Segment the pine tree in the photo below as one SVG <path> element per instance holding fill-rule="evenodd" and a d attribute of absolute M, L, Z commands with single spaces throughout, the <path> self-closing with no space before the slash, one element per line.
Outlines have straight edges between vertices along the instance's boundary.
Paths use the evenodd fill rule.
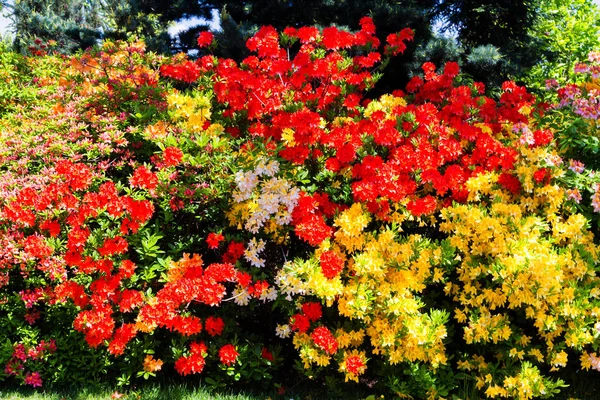
<path fill-rule="evenodd" d="M 538 18 L 540 0 L 439 0 L 436 9 L 436 14 L 443 22 L 444 29 L 455 32 L 458 40 L 466 53 L 470 53 L 470 59 L 466 66 L 468 72 L 472 73 L 476 78 L 495 75 L 501 80 L 521 76 L 532 66 L 539 62 L 541 55 L 540 50 L 541 40 L 532 34 L 532 29 Z M 469 70 L 468 63 L 472 66 Z"/>
<path fill-rule="evenodd" d="M 14 35 L 14 46 L 17 51 L 26 52 L 36 39 L 45 42 L 52 40 L 56 42 L 55 49 L 64 53 L 68 53 L 91 46 L 97 42 L 102 33 L 101 12 L 102 6 L 99 0 L 15 0 L 13 4 L 4 4 L 9 9 Z"/>

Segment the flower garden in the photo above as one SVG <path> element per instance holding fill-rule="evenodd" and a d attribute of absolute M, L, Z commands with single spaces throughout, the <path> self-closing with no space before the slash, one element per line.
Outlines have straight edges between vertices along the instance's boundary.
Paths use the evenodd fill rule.
<path fill-rule="evenodd" d="M 446 398 L 467 378 L 484 398 L 550 398 L 569 385 L 562 372 L 600 370 L 600 178 L 599 171 L 600 52 L 590 53 L 588 62 L 576 65 L 579 80 L 562 87 L 548 81 L 547 98 L 538 98 L 513 82 L 505 82 L 499 97 L 487 97 L 484 85 L 464 79 L 456 63 L 437 66 L 427 62 L 406 88 L 374 98 L 367 97 L 390 57 L 400 57 L 414 33 L 406 28 L 379 44 L 372 21 L 364 17 L 357 32 L 307 27 L 280 32 L 264 26 L 246 45 L 255 54 L 238 63 L 209 55 L 215 41 L 209 32 L 199 35 L 200 57 L 194 61 L 183 55 L 168 57 L 148 53 L 141 42 L 110 42 L 72 57 L 52 54 L 52 43 L 40 43 L 30 58 L 0 49 L 0 331 L 0 380 L 35 387 L 104 380 L 123 387 L 162 375 L 197 379 L 216 389 L 238 385 L 281 386 L 294 376 L 305 376 L 335 392 L 357 390 L 409 398 Z"/>

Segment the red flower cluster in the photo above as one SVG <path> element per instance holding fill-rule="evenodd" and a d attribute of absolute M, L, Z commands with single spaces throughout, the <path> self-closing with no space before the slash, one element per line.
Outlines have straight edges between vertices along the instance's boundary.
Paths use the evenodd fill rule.
<path fill-rule="evenodd" d="M 210 32 L 206 31 L 202 31 L 199 35 L 197 39 L 197 43 L 200 48 L 207 47 L 211 45 L 214 39 L 214 35 Z"/>
<path fill-rule="evenodd" d="M 143 188 L 150 190 L 154 190 L 158 185 L 158 179 L 156 175 L 152 172 L 145 166 L 139 166 L 134 172 L 133 176 L 129 179 L 132 186 Z"/>
<path fill-rule="evenodd" d="M 179 64 L 165 64 L 160 67 L 160 74 L 163 76 L 168 77 L 188 83 L 193 83 L 197 81 L 200 76 L 201 72 L 201 68 L 195 63 L 191 61 L 186 61 Z"/>
<path fill-rule="evenodd" d="M 311 337 L 316 346 L 320 348 L 330 355 L 336 354 L 338 347 L 337 341 L 329 329 L 323 326 L 319 327 L 315 328 L 311 334 Z"/>
<path fill-rule="evenodd" d="M 190 355 L 180 357 L 175 363 L 175 368 L 177 372 L 181 375 L 187 375 L 195 373 L 201 373 L 206 363 L 205 358 L 207 351 L 206 345 L 202 342 L 193 342 L 190 346 Z"/>
<path fill-rule="evenodd" d="M 218 353 L 220 361 L 224 364 L 229 366 L 234 364 L 236 361 L 239 354 L 236 350 L 234 346 L 231 344 L 226 344 L 220 348 Z"/>
<path fill-rule="evenodd" d="M 362 357 L 356 355 L 352 355 L 347 357 L 345 361 L 346 369 L 349 373 L 356 375 L 361 375 L 364 370 L 366 366 Z"/>
<path fill-rule="evenodd" d="M 216 249 L 219 247 L 220 241 L 221 243 L 225 239 L 223 235 L 219 233 L 217 234 L 210 232 L 208 236 L 206 240 L 206 241 L 208 245 L 209 249 Z"/>
<path fill-rule="evenodd" d="M 208 334 L 214 337 L 214 336 L 218 336 L 222 334 L 224 327 L 224 323 L 223 318 L 210 316 L 205 321 L 205 329 Z"/>
<path fill-rule="evenodd" d="M 344 266 L 344 259 L 334 251 L 326 251 L 321 254 L 319 260 L 320 262 L 321 270 L 324 276 L 329 279 L 335 278 L 343 270 Z"/>

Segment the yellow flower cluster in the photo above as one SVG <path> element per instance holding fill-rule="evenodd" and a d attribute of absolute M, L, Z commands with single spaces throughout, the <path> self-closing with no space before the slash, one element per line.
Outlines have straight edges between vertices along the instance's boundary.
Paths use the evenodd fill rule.
<path fill-rule="evenodd" d="M 183 121 L 183 127 L 190 132 L 198 133 L 203 131 L 204 123 L 211 118 L 211 100 L 208 96 L 198 93 L 193 96 L 183 94 L 175 91 L 167 96 L 167 101 L 171 117 L 175 121 Z"/>
<path fill-rule="evenodd" d="M 448 314 L 440 310 L 424 311 L 424 304 L 420 296 L 436 273 L 435 280 L 443 281 L 442 270 L 438 267 L 442 261 L 442 251 L 420 235 L 411 235 L 403 240 L 394 229 L 383 227 L 376 231 L 364 232 L 371 221 L 371 216 L 360 203 L 356 203 L 335 217 L 336 232 L 333 239 L 324 241 L 311 260 L 296 260 L 284 266 L 277 280 L 281 294 L 299 294 L 316 296 L 329 306 L 336 306 L 340 315 L 352 321 L 358 329 L 354 331 L 337 330 L 335 334 L 340 348 L 355 348 L 361 345 L 365 336 L 373 354 L 383 356 L 392 364 L 404 362 L 426 362 L 434 369 L 448 362 L 443 340 L 447 337 L 446 325 Z M 347 279 L 338 277 L 327 279 L 322 273 L 319 261 L 321 253 L 332 250 L 346 258 Z M 296 334 L 294 341 L 306 366 L 325 362 L 323 357 L 307 342 L 304 334 Z M 356 376 L 348 374 L 343 360 L 339 369 L 346 374 L 346 379 L 356 380 Z"/>
<path fill-rule="evenodd" d="M 588 222 L 583 215 L 570 213 L 563 205 L 566 197 L 564 191 L 557 185 L 537 183 L 532 175 L 552 156 L 542 149 L 522 147 L 516 169 L 524 194 L 514 196 L 498 184 L 498 174 L 493 172 L 481 174 L 468 180 L 469 200 L 468 204 L 457 204 L 442 211 L 441 231 L 448 235 L 447 242 L 458 251 L 454 278 L 445 287 L 445 291 L 455 303 L 454 317 L 458 323 L 463 324 L 463 337 L 467 344 L 486 343 L 492 351 L 485 357 L 494 356 L 486 363 L 484 355 L 457 363 L 460 369 L 476 371 L 477 385 L 489 397 L 510 397 L 527 399 L 539 396 L 558 384 L 543 377 L 535 364 L 545 364 L 553 371 L 567 366 L 567 348 L 580 350 L 594 342 L 594 327 L 600 308 L 596 298 L 600 282 L 595 273 L 600 253 L 588 228 Z M 497 374 L 510 366 L 520 366 L 520 372 L 515 375 Z M 589 357 L 582 357 L 582 366 L 589 364 Z"/>
<path fill-rule="evenodd" d="M 407 105 L 406 100 L 400 97 L 395 96 L 388 94 L 383 94 L 378 100 L 370 102 L 363 113 L 367 117 L 371 117 L 372 114 L 377 111 L 382 111 L 386 113 L 386 118 L 390 119 L 395 117 L 392 111 L 395 107 L 402 106 L 402 107 Z"/>

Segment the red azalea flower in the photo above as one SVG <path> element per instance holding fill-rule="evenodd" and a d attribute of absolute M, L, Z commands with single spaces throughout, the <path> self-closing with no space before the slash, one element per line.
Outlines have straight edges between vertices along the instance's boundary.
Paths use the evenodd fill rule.
<path fill-rule="evenodd" d="M 307 332 L 310 326 L 310 320 L 304 315 L 300 314 L 296 314 L 290 319 L 294 322 L 291 323 L 291 329 L 303 333 Z"/>
<path fill-rule="evenodd" d="M 331 279 L 335 278 L 343 270 L 344 266 L 344 262 L 343 258 L 333 251 L 326 251 L 321 254 L 319 259 L 322 273 L 326 278 Z"/>
<path fill-rule="evenodd" d="M 29 235 L 24 241 L 24 249 L 27 254 L 31 257 L 38 258 L 44 258 L 48 257 L 53 254 L 53 249 L 45 242 L 44 238 L 38 235 Z"/>
<path fill-rule="evenodd" d="M 116 236 L 118 237 L 110 238 L 106 239 L 101 247 L 97 249 L 101 256 L 110 256 L 116 254 L 122 254 L 126 252 L 128 248 L 128 244 L 126 240 L 122 237 Z"/>
<path fill-rule="evenodd" d="M 429 195 L 422 198 L 420 198 L 414 201 L 409 202 L 406 207 L 414 216 L 418 216 L 427 215 L 432 213 L 436 210 L 437 204 L 436 199 L 432 196 Z"/>
<path fill-rule="evenodd" d="M 222 334 L 224 327 L 224 323 L 223 318 L 210 316 L 205 321 L 205 329 L 207 333 L 211 336 L 217 336 Z"/>
<path fill-rule="evenodd" d="M 207 47 L 211 45 L 214 39 L 214 35 L 210 32 L 208 31 L 204 31 L 199 34 L 197 41 L 198 46 L 201 48 Z"/>
<path fill-rule="evenodd" d="M 204 358 L 200 355 L 193 354 L 188 357 L 180 357 L 175 363 L 175 369 L 179 374 L 184 376 L 190 374 L 203 372 L 202 371 L 206 363 Z"/>
<path fill-rule="evenodd" d="M 234 346 L 232 344 L 229 344 L 222 346 L 218 353 L 219 354 L 219 358 L 222 363 L 229 366 L 234 364 L 239 354 L 236 350 Z"/>
<path fill-rule="evenodd" d="M 51 237 L 57 237 L 60 233 L 61 227 L 57 220 L 46 220 L 41 224 L 40 225 L 40 229 L 47 230 L 49 233 Z"/>
<path fill-rule="evenodd" d="M 356 375 L 361 375 L 365 368 L 365 364 L 363 358 L 359 356 L 355 355 L 350 356 L 345 359 L 346 364 L 346 370 L 350 373 Z"/>
<path fill-rule="evenodd" d="M 150 190 L 154 190 L 158 185 L 158 179 L 156 175 L 145 166 L 139 166 L 134 172 L 133 176 L 129 179 L 132 186 L 143 188 Z"/>
<path fill-rule="evenodd" d="M 135 324 L 124 324 L 115 331 L 114 338 L 110 343 L 108 347 L 108 351 L 113 355 L 122 355 L 126 346 L 128 342 L 136 336 L 137 330 Z"/>
<path fill-rule="evenodd" d="M 269 361 L 274 361 L 274 358 L 272 353 L 265 347 L 263 347 L 261 351 L 261 357 Z"/>
<path fill-rule="evenodd" d="M 330 355 L 336 354 L 338 347 L 337 341 L 328 328 L 322 326 L 314 329 L 314 330 L 311 334 L 311 338 L 312 338 L 316 346 L 320 348 Z"/>
<path fill-rule="evenodd" d="M 192 355 L 204 357 L 208 351 L 207 347 L 204 342 L 200 341 L 202 342 L 192 342 L 190 345 L 190 352 Z"/>
<path fill-rule="evenodd" d="M 207 244 L 210 249 L 217 249 L 219 246 L 220 242 L 224 241 L 225 240 L 224 236 L 220 233 L 216 234 L 212 232 L 210 232 L 206 240 Z"/>
<path fill-rule="evenodd" d="M 228 244 L 227 250 L 223 256 L 223 262 L 230 263 L 234 263 L 240 258 L 241 258 L 245 251 L 245 247 L 243 242 L 237 242 L 233 241 Z"/>
<path fill-rule="evenodd" d="M 183 153 L 179 148 L 175 147 L 169 147 L 164 150 L 163 155 L 163 159 L 164 163 L 168 166 L 175 166 L 182 162 L 183 157 Z"/>
<path fill-rule="evenodd" d="M 302 311 L 307 318 L 312 322 L 315 322 L 321 318 L 322 314 L 322 307 L 320 303 L 314 302 L 305 302 L 307 303 L 302 304 Z"/>
<path fill-rule="evenodd" d="M 119 308 L 121 312 L 128 312 L 133 310 L 133 309 L 142 305 L 144 301 L 144 297 L 142 292 L 135 290 L 129 289 L 125 289 L 120 293 Z"/>
<path fill-rule="evenodd" d="M 498 183 L 503 187 L 509 191 L 514 195 L 516 195 L 520 193 L 522 189 L 521 181 L 515 176 L 507 173 L 502 173 L 498 179 Z"/>
<path fill-rule="evenodd" d="M 548 184 L 550 181 L 551 177 L 551 173 L 550 169 L 546 168 L 540 168 L 534 173 L 533 178 L 538 184 Z"/>

